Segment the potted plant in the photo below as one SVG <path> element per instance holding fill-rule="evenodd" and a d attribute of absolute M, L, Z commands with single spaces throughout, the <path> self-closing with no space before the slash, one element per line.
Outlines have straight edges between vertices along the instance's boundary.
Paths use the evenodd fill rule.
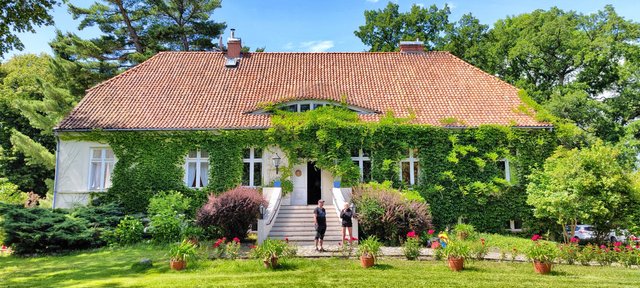
<path fill-rule="evenodd" d="M 470 254 L 470 248 L 468 244 L 463 241 L 451 241 L 442 249 L 442 253 L 445 258 L 447 258 L 449 267 L 452 271 L 460 271 L 464 269 L 464 264 L 465 258 L 468 258 Z"/>
<path fill-rule="evenodd" d="M 381 244 L 376 236 L 373 236 L 359 242 L 358 249 L 358 254 L 360 257 L 362 267 L 367 268 L 371 267 L 371 266 L 375 265 L 378 256 L 380 252 Z"/>
<path fill-rule="evenodd" d="M 187 266 L 186 260 L 190 258 L 195 258 L 197 254 L 196 246 L 190 242 L 185 240 L 180 243 L 174 244 L 171 247 L 169 252 L 170 260 L 170 268 L 173 270 L 183 270 Z"/>
<path fill-rule="evenodd" d="M 288 243 L 282 240 L 266 239 L 263 243 L 253 248 L 251 253 L 254 258 L 261 259 L 266 269 L 267 268 L 276 268 L 279 264 L 278 262 L 280 258 L 284 258 L 292 256 L 296 254 L 295 248 L 289 246 Z"/>
<path fill-rule="evenodd" d="M 553 261 L 558 255 L 558 249 L 556 245 L 552 243 L 540 241 L 541 237 L 537 234 L 532 237 L 533 244 L 526 251 L 526 255 L 529 259 L 533 261 L 534 265 L 535 272 L 541 274 L 546 274 L 550 272 L 552 267 Z"/>
<path fill-rule="evenodd" d="M 455 225 L 454 229 L 456 233 L 457 238 L 460 240 L 464 240 L 469 237 L 473 235 L 475 232 L 473 225 L 460 223 L 460 224 Z"/>

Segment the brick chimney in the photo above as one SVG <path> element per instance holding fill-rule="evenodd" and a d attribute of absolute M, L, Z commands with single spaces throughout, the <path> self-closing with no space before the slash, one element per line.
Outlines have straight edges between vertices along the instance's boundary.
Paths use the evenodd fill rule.
<path fill-rule="evenodd" d="M 419 39 L 416 39 L 416 41 L 400 41 L 400 52 L 409 53 L 415 53 L 424 52 L 424 43 L 423 41 L 419 41 Z"/>
<path fill-rule="evenodd" d="M 230 58 L 240 58 L 242 46 L 240 38 L 235 38 L 235 29 L 229 29 L 231 30 L 231 34 L 229 38 L 228 37 L 227 50 L 227 57 Z"/>

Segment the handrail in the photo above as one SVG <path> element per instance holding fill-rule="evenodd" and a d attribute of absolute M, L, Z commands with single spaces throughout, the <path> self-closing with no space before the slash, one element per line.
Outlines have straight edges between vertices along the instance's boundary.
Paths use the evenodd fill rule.
<path fill-rule="evenodd" d="M 267 221 L 266 225 L 271 225 L 271 224 L 275 218 L 275 216 L 279 210 L 279 209 L 281 205 L 281 201 L 282 197 L 280 195 L 277 199 L 276 203 L 274 206 L 274 207 L 273 211 L 270 211 L 268 223 Z M 268 210 L 267 212 L 269 212 Z"/>
<path fill-rule="evenodd" d="M 332 201 L 335 209 L 338 216 L 338 222 L 341 223 L 341 217 L 340 219 L 342 208 L 345 203 L 344 196 L 343 196 L 340 188 L 333 188 L 332 191 Z"/>

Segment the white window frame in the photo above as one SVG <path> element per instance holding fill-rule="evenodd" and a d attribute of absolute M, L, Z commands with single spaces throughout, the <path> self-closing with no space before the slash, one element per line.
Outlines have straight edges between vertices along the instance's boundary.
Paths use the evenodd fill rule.
<path fill-rule="evenodd" d="M 511 232 L 522 232 L 523 230 L 523 228 L 520 228 L 516 229 L 515 220 L 509 220 L 510 222 L 510 228 L 508 229 L 507 230 Z"/>
<path fill-rule="evenodd" d="M 296 101 L 292 101 L 278 104 L 278 107 L 282 107 L 284 108 L 290 106 L 295 106 L 295 112 L 301 112 L 301 105 L 306 104 L 310 104 L 310 109 L 306 111 L 314 110 L 320 107 L 323 107 L 328 105 L 333 106 L 340 106 L 340 103 L 324 100 L 298 100 Z M 378 112 L 370 109 L 348 105 L 347 104 L 347 108 L 360 114 L 378 114 Z M 266 109 L 260 109 L 255 111 L 251 112 L 251 114 L 270 114 Z"/>
<path fill-rule="evenodd" d="M 256 163 L 260 163 L 262 165 L 261 174 L 264 171 L 263 158 L 255 158 L 255 148 L 251 147 L 252 148 L 247 148 L 250 150 L 250 154 L 249 158 L 243 158 L 243 163 L 249 163 L 249 185 L 243 185 L 244 187 L 257 187 L 255 186 L 254 186 L 255 180 L 256 175 L 254 175 L 254 167 Z M 264 149 L 262 149 L 262 157 L 264 157 Z M 262 175 L 258 175 L 263 179 Z M 261 184 L 264 184 L 263 181 L 261 181 Z"/>
<path fill-rule="evenodd" d="M 358 163 L 359 168 L 360 172 L 360 182 L 364 182 L 364 162 L 371 162 L 371 158 L 369 157 L 365 157 L 363 151 L 363 149 L 359 149 L 359 152 L 357 157 L 351 157 L 352 161 L 357 161 Z"/>
<path fill-rule="evenodd" d="M 506 158 L 504 158 L 499 160 L 500 162 L 504 162 L 505 164 L 505 168 L 504 179 L 508 181 L 509 182 L 511 181 L 510 164 L 509 160 Z"/>
<path fill-rule="evenodd" d="M 89 167 L 88 171 L 89 171 L 87 186 L 89 191 L 96 192 L 102 192 L 111 187 L 112 184 L 110 180 L 108 186 L 105 177 L 106 167 L 110 162 L 112 169 L 115 167 L 115 155 L 110 147 L 94 147 L 90 148 Z M 92 163 L 99 163 L 99 167 L 100 171 L 99 176 L 99 188 L 95 189 L 91 187 L 93 173 L 92 168 Z M 94 151 L 101 150 L 101 158 L 93 158 Z M 112 152 L 113 158 L 106 158 L 107 150 L 111 150 Z M 113 169 L 109 175 L 113 175 Z"/>
<path fill-rule="evenodd" d="M 415 175 L 414 170 L 415 164 L 419 162 L 419 158 L 416 158 L 414 154 L 414 149 L 409 149 L 409 157 L 401 160 L 399 164 L 399 179 L 402 183 L 403 182 L 402 173 L 402 163 L 409 163 L 409 175 L 410 173 L 409 185 L 412 186 L 416 184 L 418 179 L 419 175 Z"/>
<path fill-rule="evenodd" d="M 190 158 L 188 154 L 194 150 L 190 150 L 187 154 L 185 158 L 185 162 L 184 171 L 185 169 L 184 181 L 185 185 L 189 188 L 196 189 L 205 188 L 200 186 L 201 172 L 201 164 L 205 162 L 209 165 L 209 169 L 211 169 L 208 157 L 202 157 L 202 152 L 198 149 L 196 152 L 196 158 Z M 189 163 L 196 163 L 195 179 L 196 179 L 195 187 L 191 187 L 189 181 L 188 177 L 189 173 Z M 207 177 L 207 184 L 209 175 L 204 175 Z"/>

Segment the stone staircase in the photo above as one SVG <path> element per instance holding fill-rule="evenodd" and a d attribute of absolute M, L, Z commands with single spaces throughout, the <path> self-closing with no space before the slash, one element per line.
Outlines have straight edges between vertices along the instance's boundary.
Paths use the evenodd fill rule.
<path fill-rule="evenodd" d="M 316 233 L 314 226 L 313 211 L 317 206 L 316 205 L 300 206 L 288 206 L 282 205 L 280 209 L 279 213 L 268 236 L 270 239 L 279 239 L 284 240 L 286 236 L 289 241 L 298 245 L 305 246 L 309 245 L 313 246 Z M 341 226 L 333 205 L 325 205 L 324 207 L 327 213 L 327 230 L 325 234 L 324 240 L 327 245 L 335 245 L 340 241 L 341 235 Z"/>

